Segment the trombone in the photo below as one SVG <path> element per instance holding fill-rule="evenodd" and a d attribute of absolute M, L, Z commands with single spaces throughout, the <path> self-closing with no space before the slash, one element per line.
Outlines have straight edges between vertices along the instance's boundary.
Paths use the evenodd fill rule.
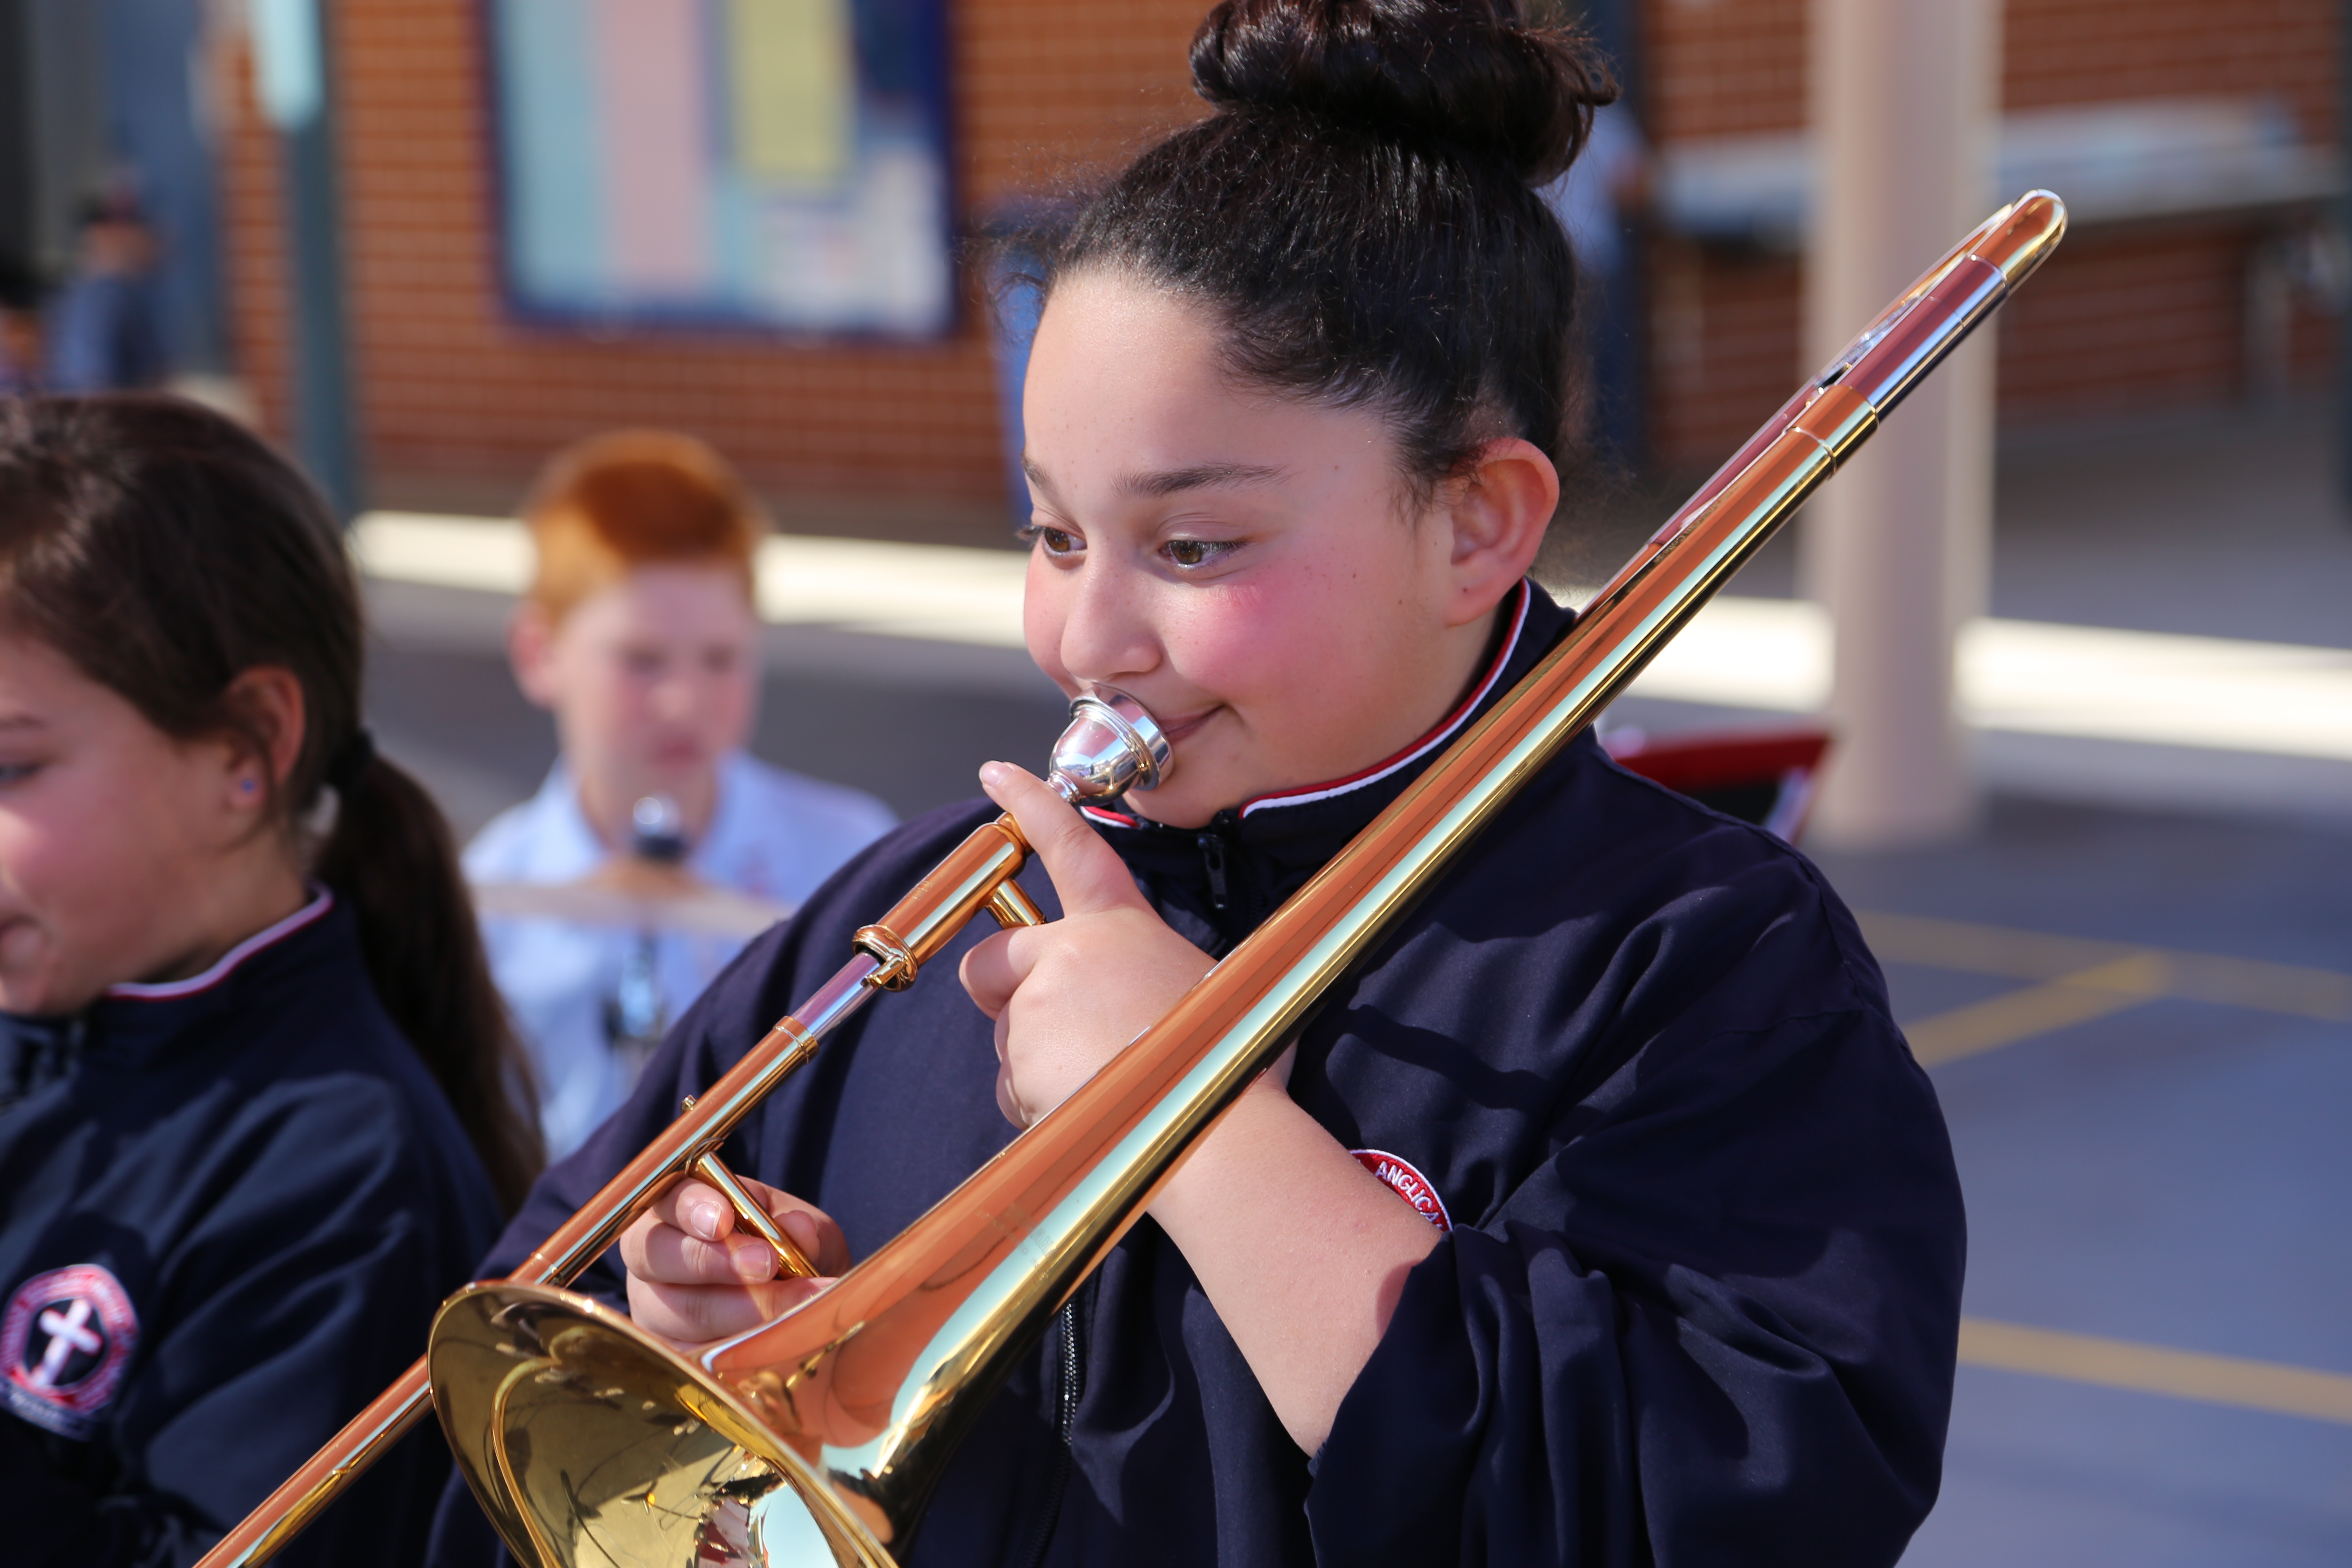
<path fill-rule="evenodd" d="M 857 933 L 858 956 L 795 1016 L 788 1017 L 507 1281 L 468 1287 L 441 1309 L 420 1377 L 414 1372 L 317 1457 L 201 1565 L 259 1563 L 324 1503 L 323 1482 L 355 1468 L 395 1436 L 371 1436 L 399 1408 L 412 1422 L 429 1394 L 467 1481 L 511 1550 L 539 1568 L 737 1563 L 894 1568 L 959 1437 L 1048 1320 L 1118 1242 L 1199 1137 L 1284 1047 L 1307 1015 L 1515 794 L 1606 705 L 1917 384 L 2049 255 L 2066 226 L 2063 204 L 2039 190 L 2002 207 L 1904 293 L 1732 458 L 1598 594 L 1560 644 L 1297 893 L 1120 1055 L 904 1232 L 820 1294 L 768 1324 L 687 1357 L 596 1301 L 554 1288 L 596 1256 L 659 1193 L 691 1170 L 724 1176 L 711 1152 L 742 1115 L 876 989 L 901 985 L 982 908 L 1008 923 L 1034 923 L 1037 912 L 1009 881 L 1027 853 L 1008 820 L 982 826 L 878 925 Z M 1076 703 L 1066 798 L 1150 786 L 1168 764 L 1164 739 L 1133 701 L 1112 692 Z M 767 1219 L 730 1178 L 716 1183 L 756 1226 Z"/>

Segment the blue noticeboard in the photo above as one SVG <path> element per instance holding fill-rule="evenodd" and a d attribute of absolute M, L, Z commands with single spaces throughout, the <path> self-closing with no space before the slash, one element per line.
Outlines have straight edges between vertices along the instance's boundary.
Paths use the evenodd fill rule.
<path fill-rule="evenodd" d="M 508 297 L 522 316 L 604 331 L 642 326 L 758 328 L 797 333 L 929 338 L 951 329 L 955 300 L 941 0 L 485 0 Z"/>

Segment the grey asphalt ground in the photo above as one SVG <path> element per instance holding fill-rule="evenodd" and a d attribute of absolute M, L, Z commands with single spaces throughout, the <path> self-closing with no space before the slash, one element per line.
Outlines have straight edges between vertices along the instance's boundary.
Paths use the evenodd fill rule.
<path fill-rule="evenodd" d="M 2094 752 L 2062 760 L 2051 788 L 1997 783 L 1980 827 L 1963 842 L 1925 851 L 1817 857 L 1847 901 L 1906 937 L 1881 946 L 1898 1014 L 1919 1046 L 1994 1005 L 2025 1006 L 1988 1045 L 1933 1066 L 1969 1198 L 1971 1316 L 2121 1342 L 2352 1376 L 2352 1010 L 2332 1015 L 2326 974 L 2352 974 L 2352 804 L 2236 786 L 2266 764 L 2218 752 L 2202 757 L 2210 799 L 2178 780 L 2151 795 L 2124 775 L 2164 762 Z M 2352 1415 L 2332 1421 L 1967 1364 L 1961 1368 L 1942 1500 L 1906 1561 L 1915 1568 L 2069 1568 L 2119 1563 L 2144 1568 L 2284 1568 L 2352 1562 Z M 2010 451 L 2005 455 L 1993 608 L 2001 615 L 2352 647 L 2352 532 L 2327 494 L 2326 411 L 2301 409 Z M 772 632 L 759 754 L 877 793 L 905 814 L 972 795 L 972 769 L 993 755 L 1035 765 L 1060 725 L 1060 701 L 1018 655 L 793 628 Z M 371 707 L 383 748 L 427 778 L 464 832 L 532 789 L 555 752 L 551 726 L 515 694 L 495 649 L 505 605 L 492 596 L 381 584 Z M 2035 1027 L 2032 1003 L 2053 993 L 1971 949 L 1984 931 L 2031 957 L 2060 938 L 2095 939 L 2191 973 L 2200 954 L 2241 962 L 2224 993 L 2163 984 L 2070 1023 L 2063 1004 Z M 1653 706 L 1644 723 L 1761 722 L 1761 716 Z M 1739 592 L 1788 591 L 1784 551 L 1758 563 Z"/>

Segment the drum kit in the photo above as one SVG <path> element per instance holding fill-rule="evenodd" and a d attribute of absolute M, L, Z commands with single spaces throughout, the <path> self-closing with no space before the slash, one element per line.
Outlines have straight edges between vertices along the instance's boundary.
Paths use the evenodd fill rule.
<path fill-rule="evenodd" d="M 486 881 L 473 886 L 477 909 L 483 916 L 560 921 L 589 926 L 735 938 L 747 941 L 792 913 L 790 907 L 714 886 L 678 865 L 648 864 L 632 856 L 614 858 L 588 877 L 564 885 Z"/>
<path fill-rule="evenodd" d="M 603 1008 L 607 1041 L 634 1072 L 659 1042 L 673 1016 L 672 1000 L 664 994 L 659 974 L 659 943 L 666 934 L 741 944 L 788 917 L 792 907 L 709 883 L 688 868 L 683 816 L 673 797 L 656 793 L 635 803 L 630 844 L 586 877 L 568 883 L 478 882 L 472 889 L 478 910 L 483 917 L 616 930 L 632 933 L 627 951 Z"/>
<path fill-rule="evenodd" d="M 633 836 L 626 852 L 614 857 L 589 876 L 569 883 L 479 882 L 472 887 L 478 910 L 483 916 L 555 921 L 656 934 L 670 931 L 747 941 L 792 913 L 791 907 L 714 885 L 695 875 L 685 864 L 688 847 L 680 810 L 671 796 L 656 794 L 639 800 L 633 810 Z"/>

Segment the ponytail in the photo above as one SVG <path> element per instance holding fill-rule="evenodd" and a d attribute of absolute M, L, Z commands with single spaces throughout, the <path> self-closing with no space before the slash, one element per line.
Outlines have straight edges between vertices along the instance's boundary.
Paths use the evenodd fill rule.
<path fill-rule="evenodd" d="M 514 1212 L 544 1162 L 526 1062 L 488 964 L 449 827 L 434 801 L 410 774 L 374 752 L 360 730 L 358 760 L 334 778 L 338 798 L 334 826 L 316 857 L 314 873 L 354 911 L 373 988 L 397 1027 L 415 1047 L 447 1098 L 509 1213 Z"/>
<path fill-rule="evenodd" d="M 302 687 L 304 731 L 300 749 L 283 779 L 268 775 L 272 823 L 300 848 L 303 824 L 333 789 L 336 819 L 310 869 L 352 908 L 377 998 L 437 1079 L 509 1212 L 517 1207 L 543 1160 L 526 1059 L 491 979 L 446 820 L 415 780 L 375 754 L 360 722 L 363 667 L 361 597 L 341 529 L 315 491 L 262 441 L 220 416 L 177 397 L 130 395 L 88 398 L 0 399 L 0 608 L 11 626 L 50 646 L 177 740 L 226 735 L 266 755 L 269 741 L 232 699 L 236 678 L 262 666 L 286 668 Z"/>

